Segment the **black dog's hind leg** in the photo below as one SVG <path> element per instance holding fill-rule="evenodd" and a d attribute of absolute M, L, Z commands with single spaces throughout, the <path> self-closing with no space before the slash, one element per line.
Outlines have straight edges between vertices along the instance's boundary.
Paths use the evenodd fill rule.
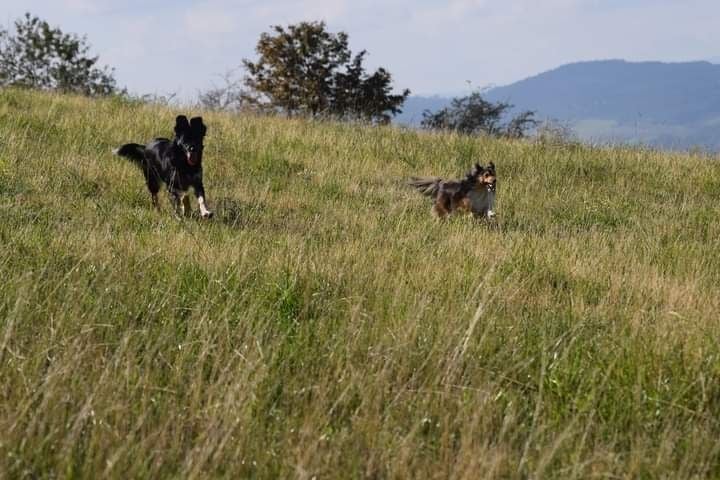
<path fill-rule="evenodd" d="M 160 208 L 158 198 L 158 193 L 160 189 L 160 181 L 156 173 L 148 168 L 144 168 L 143 172 L 145 176 L 146 182 L 147 187 L 151 195 L 153 205 L 159 212 Z"/>

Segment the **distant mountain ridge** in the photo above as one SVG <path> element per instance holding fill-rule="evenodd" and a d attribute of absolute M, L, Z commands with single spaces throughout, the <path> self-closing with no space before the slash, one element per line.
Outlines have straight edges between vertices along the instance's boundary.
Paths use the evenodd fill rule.
<path fill-rule="evenodd" d="M 552 118 L 569 124 L 582 139 L 593 141 L 642 143 L 660 147 L 677 148 L 699 147 L 720 150 L 720 66 L 706 61 L 678 63 L 646 62 L 629 62 L 622 60 L 604 60 L 568 64 L 509 85 L 490 89 L 484 96 L 493 101 L 504 101 L 514 104 L 516 110 L 535 110 L 539 119 Z M 449 98 L 425 98 L 411 97 L 406 105 L 407 112 L 397 120 L 402 122 L 418 116 L 417 108 L 421 105 L 436 106 L 435 110 L 449 104 Z"/>

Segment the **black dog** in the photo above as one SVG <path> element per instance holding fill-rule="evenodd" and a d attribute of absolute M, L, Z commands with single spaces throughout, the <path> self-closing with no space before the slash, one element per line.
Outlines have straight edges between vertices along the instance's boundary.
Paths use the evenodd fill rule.
<path fill-rule="evenodd" d="M 190 215 L 190 202 L 186 193 L 192 186 L 197 198 L 202 218 L 210 218 L 213 214 L 207 208 L 205 202 L 205 194 L 202 179 L 202 165 L 203 139 L 207 130 L 200 117 L 193 117 L 189 123 L 186 116 L 179 115 L 176 119 L 175 139 L 158 138 L 144 146 L 136 143 L 125 144 L 112 152 L 118 155 L 128 158 L 141 167 L 155 207 L 159 209 L 157 194 L 160 188 L 160 182 L 165 183 L 177 214 Z"/>

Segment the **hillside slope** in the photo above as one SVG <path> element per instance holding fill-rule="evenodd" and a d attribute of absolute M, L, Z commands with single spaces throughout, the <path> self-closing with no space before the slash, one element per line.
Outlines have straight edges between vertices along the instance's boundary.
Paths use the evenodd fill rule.
<path fill-rule="evenodd" d="M 0 274 L 3 279 L 0 320 L 0 478 L 136 478 L 279 477 L 358 478 L 720 477 L 720 327 L 717 313 L 720 308 L 720 170 L 715 160 L 642 151 L 523 143 L 305 121 L 203 114 L 209 129 L 205 154 L 205 185 L 216 219 L 177 221 L 168 211 L 154 212 L 137 168 L 109 153 L 117 144 L 170 134 L 176 111 L 113 100 L 101 101 L 3 89 L 0 94 Z M 429 216 L 429 202 L 402 184 L 409 175 L 460 175 L 472 161 L 495 161 L 499 176 L 498 229 L 462 217 L 440 224 Z"/>

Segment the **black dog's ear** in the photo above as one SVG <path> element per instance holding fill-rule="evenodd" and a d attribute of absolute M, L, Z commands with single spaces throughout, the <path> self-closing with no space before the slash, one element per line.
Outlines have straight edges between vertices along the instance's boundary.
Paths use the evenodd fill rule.
<path fill-rule="evenodd" d="M 488 170 L 492 173 L 494 174 L 495 172 L 495 166 L 493 162 L 490 162 L 488 166 Z"/>
<path fill-rule="evenodd" d="M 190 121 L 190 127 L 194 132 L 200 136 L 205 136 L 207 129 L 205 125 L 203 124 L 202 117 L 193 117 Z"/>
<path fill-rule="evenodd" d="M 186 131 L 190 128 L 190 124 L 189 124 L 186 116 L 182 115 L 178 115 L 176 118 L 175 133 L 176 135 L 180 135 Z"/>

